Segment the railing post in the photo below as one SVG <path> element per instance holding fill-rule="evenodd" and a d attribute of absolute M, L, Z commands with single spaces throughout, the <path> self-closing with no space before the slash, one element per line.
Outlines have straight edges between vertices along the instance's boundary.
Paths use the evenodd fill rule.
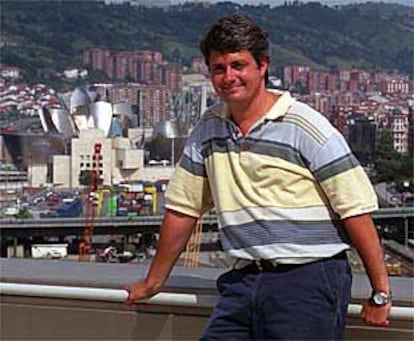
<path fill-rule="evenodd" d="M 408 220 L 408 216 L 405 216 L 403 217 L 404 221 L 404 243 L 405 247 L 408 247 L 408 231 L 409 227 Z"/>

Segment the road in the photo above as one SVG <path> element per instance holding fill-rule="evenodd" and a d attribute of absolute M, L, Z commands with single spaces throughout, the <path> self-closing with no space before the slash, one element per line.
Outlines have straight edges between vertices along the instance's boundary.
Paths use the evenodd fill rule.
<path fill-rule="evenodd" d="M 379 183 L 374 186 L 377 194 L 380 197 L 389 204 L 392 205 L 402 205 L 401 196 L 399 193 L 396 193 L 392 186 L 394 186 L 387 183 L 383 182 Z"/>

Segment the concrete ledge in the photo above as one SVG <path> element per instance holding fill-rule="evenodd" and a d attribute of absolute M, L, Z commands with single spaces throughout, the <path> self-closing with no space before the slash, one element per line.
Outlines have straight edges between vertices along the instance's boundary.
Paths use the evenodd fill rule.
<path fill-rule="evenodd" d="M 20 259 L 0 259 L 0 323 L 2 327 L 0 333 L 0 340 L 18 339 L 31 340 L 42 339 L 97 340 L 196 340 L 200 335 L 211 311 L 218 297 L 215 287 L 215 280 L 224 269 L 203 268 L 191 269 L 176 267 L 171 275 L 164 292 L 130 307 L 123 304 L 128 294 L 124 288 L 125 284 L 144 277 L 149 264 L 119 264 L 81 263 L 66 261 Z M 346 339 L 353 340 L 414 340 L 413 291 L 413 278 L 391 278 L 391 285 L 396 297 L 391 315 L 391 326 L 387 328 L 370 327 L 363 324 L 359 316 L 362 300 L 369 295 L 370 290 L 367 276 L 355 276 L 352 295 L 353 299 L 348 311 Z"/>

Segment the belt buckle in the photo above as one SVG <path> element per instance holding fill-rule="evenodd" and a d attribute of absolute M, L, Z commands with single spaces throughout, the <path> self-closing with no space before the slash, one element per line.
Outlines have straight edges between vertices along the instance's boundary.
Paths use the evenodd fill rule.
<path fill-rule="evenodd" d="M 256 266 L 259 271 L 263 271 L 263 265 L 262 263 L 263 259 L 259 259 L 257 260 L 258 259 L 254 260 L 254 262 Z"/>
<path fill-rule="evenodd" d="M 277 259 L 270 259 L 269 261 L 271 265 L 275 268 L 279 265 L 279 262 L 278 264 Z"/>
<path fill-rule="evenodd" d="M 269 268 L 269 266 L 272 270 L 278 266 L 277 260 L 275 259 L 261 259 L 255 261 L 257 267 L 259 271 L 263 271 L 265 268 Z"/>
<path fill-rule="evenodd" d="M 239 258 L 238 258 L 233 265 L 233 269 L 237 270 L 241 270 L 246 267 L 253 262 L 253 261 L 245 259 Z"/>

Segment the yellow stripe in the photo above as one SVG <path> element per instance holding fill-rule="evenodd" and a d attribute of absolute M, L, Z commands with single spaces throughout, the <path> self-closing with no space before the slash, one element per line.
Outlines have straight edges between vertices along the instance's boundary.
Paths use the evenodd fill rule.
<path fill-rule="evenodd" d="M 218 191 L 213 194 L 217 207 L 217 212 L 236 211 L 246 207 L 266 207 L 270 206 L 284 208 L 303 208 L 323 205 L 328 203 L 328 198 L 334 211 L 342 218 L 353 216 L 374 211 L 377 207 L 377 198 L 366 174 L 360 166 L 328 179 L 320 184 L 325 191 L 317 184 L 309 170 L 274 157 L 246 152 L 239 154 L 234 153 L 226 154 L 215 153 L 206 160 L 206 166 L 212 186 Z M 197 218 L 203 212 L 212 207 L 210 190 L 207 179 L 199 176 L 195 176 L 178 166 L 166 194 L 166 207 Z M 213 168 L 216 172 L 212 173 Z"/>
<path fill-rule="evenodd" d="M 339 214 L 342 219 L 344 218 L 371 212 L 376 210 L 378 207 L 376 194 L 366 174 L 361 167 L 357 167 L 332 177 L 321 183 L 321 185 L 325 190 L 336 213 Z M 342 191 L 336 191 L 339 187 Z M 354 191 L 357 187 L 358 191 Z"/>
<path fill-rule="evenodd" d="M 177 166 L 172 180 L 165 195 L 166 207 L 185 214 L 196 217 L 201 216 L 199 215 L 212 207 L 211 199 L 211 195 L 207 179 L 203 177 L 194 175 L 188 172 L 179 166 Z"/>
<path fill-rule="evenodd" d="M 217 189 L 218 193 L 213 193 L 218 211 L 234 211 L 246 207 L 269 206 L 292 208 L 318 206 L 326 203 L 326 198 L 318 186 L 309 170 L 290 163 L 281 159 L 269 156 L 243 152 L 240 157 L 237 153 L 223 154 L 215 153 L 206 160 L 206 166 L 212 188 Z M 214 175 L 208 172 L 212 169 L 218 170 Z"/>

